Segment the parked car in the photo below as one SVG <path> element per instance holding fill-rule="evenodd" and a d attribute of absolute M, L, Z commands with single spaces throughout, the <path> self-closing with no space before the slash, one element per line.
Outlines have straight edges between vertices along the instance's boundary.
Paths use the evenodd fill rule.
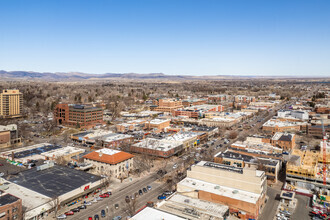
<path fill-rule="evenodd" d="M 141 189 L 139 191 L 139 195 L 141 195 L 142 197 L 143 193 Z"/>
<path fill-rule="evenodd" d="M 123 218 L 121 216 L 117 216 L 112 219 L 113 220 L 121 220 Z"/>
<path fill-rule="evenodd" d="M 125 199 L 126 203 L 129 203 L 130 201 L 130 200 L 129 196 L 126 196 Z"/>
<path fill-rule="evenodd" d="M 109 197 L 109 195 L 105 193 L 103 194 L 102 194 L 98 197 L 105 198 Z"/>
<path fill-rule="evenodd" d="M 73 212 L 80 212 L 80 208 L 74 208 L 70 210 Z"/>
<path fill-rule="evenodd" d="M 66 219 L 66 215 L 64 214 L 57 216 L 57 219 Z"/>
<path fill-rule="evenodd" d="M 95 203 L 99 201 L 95 198 L 90 202 Z"/>
<path fill-rule="evenodd" d="M 4 166 L 1 162 L 0 165 L 0 166 Z"/>
<path fill-rule="evenodd" d="M 97 215 L 94 215 L 94 220 L 99 220 L 99 215 L 95 214 Z"/>
<path fill-rule="evenodd" d="M 115 209 L 118 209 L 120 207 L 118 206 L 120 205 L 116 204 L 114 205 Z"/>
<path fill-rule="evenodd" d="M 147 189 L 145 188 L 143 188 L 143 192 L 146 193 L 147 193 Z"/>
<path fill-rule="evenodd" d="M 80 209 L 87 209 L 87 206 L 86 205 L 82 205 L 82 206 L 77 207 Z"/>
<path fill-rule="evenodd" d="M 158 200 L 162 200 L 166 199 L 166 196 L 164 195 L 159 195 L 158 198 Z"/>
<path fill-rule="evenodd" d="M 112 195 L 112 192 L 109 191 L 104 194 L 108 194 L 109 196 Z"/>
<path fill-rule="evenodd" d="M 101 210 L 101 217 L 106 217 L 106 213 L 105 210 Z"/>
<path fill-rule="evenodd" d="M 103 199 L 100 197 L 96 197 L 97 202 L 98 201 L 101 201 Z"/>
<path fill-rule="evenodd" d="M 93 220 L 93 218 L 92 217 L 88 217 L 88 220 Z"/>
<path fill-rule="evenodd" d="M 164 191 L 163 195 L 166 195 L 167 196 L 172 194 L 174 192 L 168 191 Z"/>
<path fill-rule="evenodd" d="M 149 184 L 147 187 L 148 190 L 151 190 L 152 188 Z"/>
<path fill-rule="evenodd" d="M 0 172 L 0 177 L 4 176 L 4 173 L 2 172 Z"/>
<path fill-rule="evenodd" d="M 73 211 L 69 211 L 64 213 L 66 216 L 73 215 L 74 215 L 74 212 Z"/>
<path fill-rule="evenodd" d="M 92 202 L 86 202 L 85 200 L 84 204 L 88 206 L 92 205 Z"/>
<path fill-rule="evenodd" d="M 173 165 L 173 169 L 176 169 L 177 168 L 177 164 L 176 163 Z"/>

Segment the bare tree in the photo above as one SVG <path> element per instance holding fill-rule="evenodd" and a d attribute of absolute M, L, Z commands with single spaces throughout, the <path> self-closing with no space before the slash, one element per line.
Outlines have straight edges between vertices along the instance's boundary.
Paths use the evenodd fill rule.
<path fill-rule="evenodd" d="M 228 137 L 231 139 L 235 139 L 237 136 L 238 135 L 236 131 L 232 131 L 230 132 Z"/>
<path fill-rule="evenodd" d="M 55 196 L 51 198 L 50 203 L 51 206 L 54 211 L 54 215 L 56 219 L 57 216 L 57 213 L 60 207 L 60 201 L 58 196 Z"/>
<path fill-rule="evenodd" d="M 125 211 L 129 214 L 127 215 L 133 216 L 136 212 L 137 205 L 138 201 L 138 198 L 133 195 L 135 197 L 134 199 L 130 199 L 126 201 L 125 209 L 122 211 L 126 212 Z"/>

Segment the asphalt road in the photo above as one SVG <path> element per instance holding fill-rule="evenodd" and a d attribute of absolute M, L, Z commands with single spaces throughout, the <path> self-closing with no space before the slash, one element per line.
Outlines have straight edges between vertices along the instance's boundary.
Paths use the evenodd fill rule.
<path fill-rule="evenodd" d="M 268 199 L 263 209 L 259 219 L 266 220 L 270 219 L 269 220 L 273 219 L 276 213 L 276 211 L 280 201 L 279 198 L 281 191 L 282 190 L 268 187 L 267 189 L 267 193 Z"/>
<path fill-rule="evenodd" d="M 296 194 L 295 198 L 297 199 L 297 206 L 293 214 L 292 215 L 292 220 L 296 220 L 311 219 L 309 216 L 310 206 L 310 198 L 306 196 Z"/>
<path fill-rule="evenodd" d="M 148 177 L 135 182 L 128 186 L 122 188 L 118 190 L 111 192 L 113 193 L 109 198 L 105 198 L 102 200 L 92 204 L 91 206 L 87 206 L 87 209 L 74 214 L 73 216 L 68 216 L 67 219 L 83 219 L 87 220 L 89 216 L 90 217 L 94 217 L 95 214 L 97 214 L 101 217 L 100 213 L 102 209 L 106 210 L 107 205 L 108 208 L 107 218 L 102 219 L 111 219 L 115 216 L 119 215 L 123 217 L 127 216 L 128 213 L 125 212 L 126 206 L 125 198 L 127 195 L 130 196 L 136 193 L 140 189 L 142 189 L 148 185 L 149 185 L 153 188 L 143 195 L 137 198 L 137 203 L 136 208 L 138 209 L 145 205 L 147 201 L 149 201 L 161 194 L 164 190 L 159 183 L 155 182 L 157 175 L 150 175 Z M 65 209 L 61 210 L 58 214 L 59 215 L 79 205 L 78 205 Z M 119 208 L 115 210 L 114 205 L 119 203 Z M 93 198 L 89 198 L 85 200 L 88 201 L 93 200 Z"/>

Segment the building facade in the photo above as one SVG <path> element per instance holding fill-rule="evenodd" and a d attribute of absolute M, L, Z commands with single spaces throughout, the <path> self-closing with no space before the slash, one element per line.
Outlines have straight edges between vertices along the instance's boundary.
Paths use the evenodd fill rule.
<path fill-rule="evenodd" d="M 22 200 L 19 198 L 8 193 L 3 193 L 5 192 L 0 191 L 0 219 L 7 220 L 21 220 L 22 218 Z"/>
<path fill-rule="evenodd" d="M 23 94 L 18 91 L 20 90 L 3 90 L 1 94 L 0 95 L 0 117 L 9 118 L 21 117 L 22 115 L 23 101 Z"/>
<path fill-rule="evenodd" d="M 239 168 L 211 162 L 202 161 L 197 164 L 192 166 L 190 170 L 187 171 L 187 177 L 177 184 L 177 190 L 178 193 L 211 202 L 218 203 L 229 206 L 229 209 L 232 214 L 235 214 L 242 219 L 257 219 L 265 202 L 267 185 L 265 172 L 250 168 Z"/>
<path fill-rule="evenodd" d="M 16 145 L 20 145 L 21 143 L 21 138 L 18 137 L 17 126 L 16 124 L 10 124 L 12 125 L 2 126 L 0 124 L 0 148 L 5 148 L 10 147 Z"/>
<path fill-rule="evenodd" d="M 133 161 L 134 155 L 121 151 L 110 149 L 104 148 L 90 153 L 84 156 L 83 157 L 85 162 L 93 164 L 94 168 L 94 173 L 101 175 L 113 176 L 117 178 L 127 177 L 129 173 L 133 168 Z"/>
<path fill-rule="evenodd" d="M 181 100 L 173 99 L 156 99 L 158 100 L 153 100 L 153 106 L 152 106 L 149 108 L 153 111 L 166 112 L 170 113 L 175 110 L 179 108 L 183 108 L 183 105 Z"/>
<path fill-rule="evenodd" d="M 72 127 L 81 128 L 85 128 L 87 129 L 92 128 L 98 124 L 104 124 L 103 117 L 103 110 L 100 108 L 89 106 L 83 105 L 63 104 L 59 104 L 55 106 L 54 115 L 54 119 L 58 125 L 62 125 Z"/>

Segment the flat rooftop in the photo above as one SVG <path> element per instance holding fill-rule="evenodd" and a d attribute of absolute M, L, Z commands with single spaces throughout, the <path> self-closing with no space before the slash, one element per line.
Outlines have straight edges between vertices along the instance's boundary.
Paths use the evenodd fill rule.
<path fill-rule="evenodd" d="M 187 177 L 177 184 L 191 188 L 195 190 L 201 190 L 214 194 L 246 202 L 256 204 L 256 203 L 260 197 L 260 194 L 245 191 L 234 188 L 222 186 L 215 184 L 199 180 L 192 178 Z"/>
<path fill-rule="evenodd" d="M 38 144 L 27 147 L 22 148 L 12 151 L 9 151 L 5 152 L 7 157 L 11 157 L 12 153 L 13 152 L 14 152 L 14 158 L 15 158 L 19 159 L 36 155 L 40 155 L 42 153 L 50 151 L 61 148 L 61 146 L 49 144 L 50 143 L 41 143 L 43 144 Z"/>
<path fill-rule="evenodd" d="M 154 208 L 146 207 L 131 218 L 129 219 L 134 220 L 145 220 L 149 219 L 156 220 L 186 220 L 186 218 L 183 218 L 167 212 L 160 210 Z"/>
<path fill-rule="evenodd" d="M 21 172 L 16 176 L 9 179 L 9 181 L 14 183 L 20 186 L 22 186 L 46 196 L 49 197 L 59 196 L 78 188 L 86 184 L 97 181 L 101 179 L 101 177 L 65 167 L 56 165 L 44 170 L 37 171 L 37 168 L 35 168 Z"/>
<path fill-rule="evenodd" d="M 160 124 L 171 121 L 170 119 L 160 119 L 156 118 L 158 119 L 154 119 L 148 122 L 151 124 Z"/>
<path fill-rule="evenodd" d="M 229 208 L 228 206 L 210 202 L 186 196 L 176 193 L 170 199 L 159 205 L 159 209 L 160 209 L 173 213 L 177 214 L 181 216 L 190 218 L 192 213 L 194 213 L 196 217 L 200 216 L 217 217 L 223 216 L 228 213 Z"/>
<path fill-rule="evenodd" d="M 303 125 L 307 125 L 307 123 L 305 122 L 296 122 L 282 121 L 271 119 L 269 120 L 263 124 L 263 126 L 268 127 L 276 127 L 274 126 L 282 127 L 299 126 Z"/>
<path fill-rule="evenodd" d="M 238 173 L 243 174 L 243 168 L 229 166 L 227 165 L 216 163 L 205 161 L 201 161 L 195 165 L 200 166 L 201 166 L 213 168 L 218 169 L 234 172 Z"/>
<path fill-rule="evenodd" d="M 143 148 L 156 150 L 161 151 L 168 151 L 181 145 L 181 143 L 175 142 L 167 141 L 163 139 L 147 138 L 143 140 L 142 141 L 135 144 L 132 146 Z"/>
<path fill-rule="evenodd" d="M 112 134 L 108 134 L 101 137 L 102 140 L 106 142 L 110 142 L 120 140 L 129 138 L 133 138 L 133 136 L 131 135 L 124 134 L 114 133 L 110 133 Z M 94 139 L 93 137 L 92 139 Z"/>
<path fill-rule="evenodd" d="M 83 153 L 86 151 L 83 149 L 70 146 L 67 146 L 67 147 L 56 149 L 42 153 L 40 154 L 46 157 L 53 158 L 51 157 L 57 158 L 63 156 L 70 155 L 78 153 Z"/>
<path fill-rule="evenodd" d="M 19 198 L 10 194 L 6 193 L 8 194 L 1 194 L 0 197 L 0 207 L 6 205 L 11 204 L 17 201 L 18 199 L 19 201 Z"/>

